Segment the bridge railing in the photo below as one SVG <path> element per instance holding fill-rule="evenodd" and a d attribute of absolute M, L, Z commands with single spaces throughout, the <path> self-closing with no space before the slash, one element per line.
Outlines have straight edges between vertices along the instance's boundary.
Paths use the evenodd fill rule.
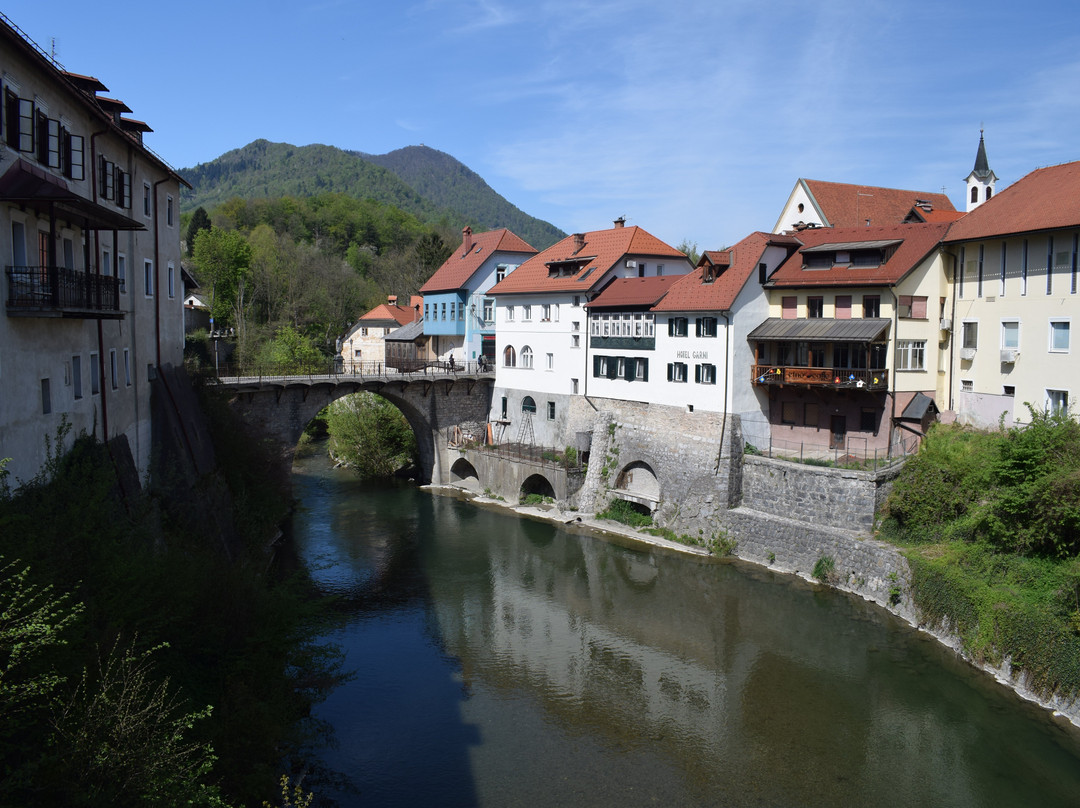
<path fill-rule="evenodd" d="M 473 376 L 484 373 L 494 373 L 494 367 L 489 363 L 468 362 L 424 361 L 409 360 L 406 364 L 390 364 L 380 361 L 370 361 L 343 363 L 330 360 L 324 363 L 309 363 L 304 365 L 221 363 L 216 374 L 223 381 L 256 381 L 260 383 L 289 379 L 293 380 L 307 378 L 310 382 L 350 378 L 358 379 L 395 377 L 440 378 L 462 376 Z"/>
<path fill-rule="evenodd" d="M 468 449 L 479 453 L 491 455 L 504 459 L 522 462 L 529 462 L 537 465 L 562 468 L 570 472 L 583 472 L 585 468 L 579 452 L 553 446 L 545 446 L 532 444 L 510 443 L 488 444 L 480 442 L 463 445 L 455 445 L 451 444 L 451 448 Z"/>

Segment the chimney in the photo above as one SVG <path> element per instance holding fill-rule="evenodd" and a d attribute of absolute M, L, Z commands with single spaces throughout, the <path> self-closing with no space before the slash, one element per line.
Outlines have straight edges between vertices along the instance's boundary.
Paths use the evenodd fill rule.
<path fill-rule="evenodd" d="M 576 255 L 584 246 L 585 242 L 585 238 L 583 233 L 573 233 L 574 247 L 574 254 Z"/>
<path fill-rule="evenodd" d="M 619 218 L 615 219 L 613 223 L 615 228 L 623 228 L 625 225 L 625 218 L 621 216 Z"/>
<path fill-rule="evenodd" d="M 462 257 L 467 256 L 471 251 L 473 246 L 472 237 L 473 232 L 470 226 L 465 226 L 462 231 L 462 236 L 463 248 Z"/>
<path fill-rule="evenodd" d="M 388 295 L 388 305 L 392 306 L 396 306 L 397 302 L 397 295 Z"/>

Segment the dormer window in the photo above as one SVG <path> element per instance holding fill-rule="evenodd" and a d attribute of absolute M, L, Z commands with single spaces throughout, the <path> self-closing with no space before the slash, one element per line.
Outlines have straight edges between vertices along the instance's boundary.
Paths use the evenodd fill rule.
<path fill-rule="evenodd" d="M 710 284 L 714 282 L 715 278 L 715 273 L 714 269 L 711 265 L 707 265 L 704 269 L 703 276 L 703 283 Z"/>
<path fill-rule="evenodd" d="M 835 259 L 834 264 L 838 265 L 845 264 L 849 264 L 851 261 L 851 255 L 849 251 L 844 250 L 835 252 Z"/>

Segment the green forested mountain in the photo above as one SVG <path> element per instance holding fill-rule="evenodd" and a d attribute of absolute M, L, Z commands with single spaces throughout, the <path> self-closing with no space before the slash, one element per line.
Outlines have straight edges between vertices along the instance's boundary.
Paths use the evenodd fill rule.
<path fill-rule="evenodd" d="M 492 190 L 482 178 L 449 155 L 426 147 L 410 147 L 379 156 L 350 152 L 326 145 L 295 146 L 259 140 L 227 153 L 213 161 L 179 171 L 193 186 L 181 202 L 184 211 L 201 206 L 208 209 L 235 197 L 247 199 L 288 196 L 303 197 L 334 192 L 360 199 L 370 199 L 396 206 L 424 222 L 444 224 L 456 229 L 468 224 L 482 230 L 507 227 L 540 250 L 566 235 L 550 224 L 527 215 Z"/>
<path fill-rule="evenodd" d="M 366 160 L 391 171 L 423 197 L 440 208 L 463 212 L 486 229 L 507 227 L 538 249 L 543 249 L 567 235 L 546 222 L 535 219 L 514 206 L 491 188 L 480 176 L 449 154 L 423 146 L 410 146 L 381 155 L 356 154 Z"/>

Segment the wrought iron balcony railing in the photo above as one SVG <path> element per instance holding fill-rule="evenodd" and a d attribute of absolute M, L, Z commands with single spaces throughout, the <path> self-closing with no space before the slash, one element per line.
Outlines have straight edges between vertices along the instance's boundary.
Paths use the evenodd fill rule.
<path fill-rule="evenodd" d="M 123 318 L 119 303 L 119 283 L 117 278 L 59 267 L 27 266 L 6 266 L 7 296 L 6 305 L 9 316 L 50 317 Z"/>
<path fill-rule="evenodd" d="M 858 389 L 879 390 L 888 388 L 888 369 L 860 369 L 817 367 L 798 367 L 754 364 L 752 368 L 752 383 L 759 385 L 779 385 L 783 384 L 816 386 L 840 389 Z"/>

